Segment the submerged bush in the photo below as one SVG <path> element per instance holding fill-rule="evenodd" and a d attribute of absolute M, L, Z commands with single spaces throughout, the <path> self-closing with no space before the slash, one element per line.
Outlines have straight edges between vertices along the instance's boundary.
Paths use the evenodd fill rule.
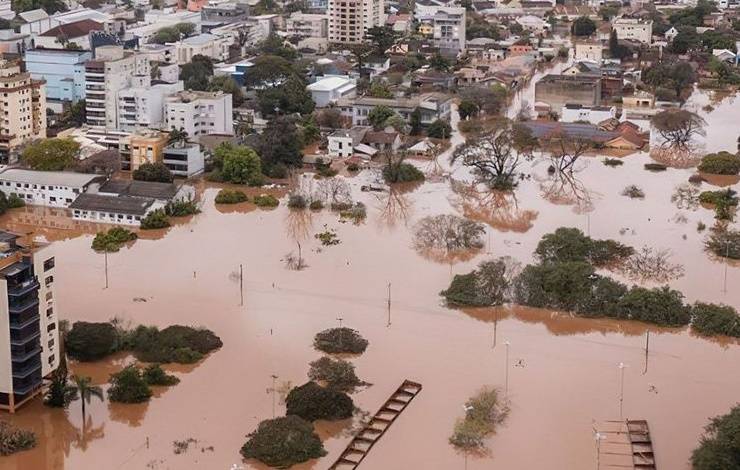
<path fill-rule="evenodd" d="M 709 191 L 700 192 L 699 196 L 699 200 L 701 203 L 715 205 L 729 205 L 734 206 L 738 205 L 738 200 L 737 193 L 733 190 L 729 188 L 725 190 Z"/>
<path fill-rule="evenodd" d="M 179 383 L 180 379 L 173 375 L 165 373 L 160 364 L 151 364 L 144 369 L 142 373 L 142 377 L 147 384 L 153 386 L 171 386 Z"/>
<path fill-rule="evenodd" d="M 740 230 L 735 230 L 724 227 L 718 227 L 712 229 L 710 234 L 705 243 L 706 248 L 719 257 L 725 257 L 731 259 L 740 259 Z"/>
<path fill-rule="evenodd" d="M 698 166 L 698 170 L 705 173 L 723 175 L 738 175 L 740 172 L 740 156 L 724 151 L 721 152 L 709 154 L 702 158 L 700 165 Z"/>
<path fill-rule="evenodd" d="M 0 456 L 7 456 L 17 452 L 30 449 L 36 446 L 37 441 L 35 433 L 17 428 L 8 422 L 0 421 Z"/>
<path fill-rule="evenodd" d="M 740 316 L 736 310 L 732 306 L 704 303 L 697 303 L 691 308 L 692 324 L 692 328 L 701 334 L 709 336 L 714 335 L 723 335 L 740 338 Z"/>
<path fill-rule="evenodd" d="M 353 391 L 355 387 L 362 385 L 364 383 L 355 375 L 355 368 L 353 364 L 342 359 L 335 359 L 328 357 L 323 357 L 314 361 L 309 364 L 310 368 L 308 374 L 310 380 L 324 383 L 327 387 L 344 392 L 349 392 Z"/>
<path fill-rule="evenodd" d="M 385 166 L 382 171 L 382 174 L 386 182 L 391 183 L 411 182 L 418 181 L 424 181 L 425 177 L 424 173 L 412 164 L 402 162 L 400 163 L 392 163 Z"/>
<path fill-rule="evenodd" d="M 191 198 L 182 198 L 168 202 L 165 207 L 165 212 L 167 216 L 177 217 L 181 217 L 200 213 L 200 210 L 196 202 Z"/>
<path fill-rule="evenodd" d="M 616 158 L 604 158 L 606 159 L 602 161 L 604 165 L 613 167 L 620 166 L 624 164 L 623 160 Z"/>
<path fill-rule="evenodd" d="M 344 210 L 340 210 L 340 218 L 352 220 L 353 222 L 358 223 L 366 219 L 367 215 L 367 209 L 364 203 L 360 202 L 357 202 L 349 208 Z"/>
<path fill-rule="evenodd" d="M 644 168 L 649 171 L 658 172 L 667 170 L 667 166 L 663 164 L 659 163 L 646 163 L 645 165 L 644 163 Z"/>
<path fill-rule="evenodd" d="M 362 337 L 359 332 L 353 329 L 345 327 L 333 328 L 322 331 L 316 334 L 314 341 L 314 347 L 318 350 L 331 354 L 338 353 L 345 353 L 360 354 L 364 352 L 369 344 L 367 340 Z"/>
<path fill-rule="evenodd" d="M 65 347 L 67 354 L 73 358 L 82 361 L 93 361 L 101 359 L 119 349 L 119 339 L 118 332 L 112 324 L 107 322 L 95 323 L 78 321 L 73 324 L 65 339 Z"/>
<path fill-rule="evenodd" d="M 414 228 L 414 247 L 420 250 L 442 250 L 449 251 L 473 249 L 478 249 L 484 246 L 483 237 L 486 228 L 481 224 L 455 215 L 444 215 L 428 216 L 421 219 Z"/>
<path fill-rule="evenodd" d="M 535 250 L 535 254 L 541 262 L 586 261 L 596 267 L 601 267 L 623 261 L 634 253 L 634 249 L 613 240 L 597 240 L 584 235 L 582 231 L 576 228 L 559 227 L 555 232 L 544 235 Z"/>
<path fill-rule="evenodd" d="M 482 450 L 485 446 L 485 439 L 494 432 L 497 425 L 504 421 L 509 411 L 508 406 L 499 397 L 496 389 L 485 387 L 467 401 L 465 405 L 466 414 L 464 418 L 457 421 L 452 435 L 449 439 L 450 444 L 456 447 L 467 451 Z"/>
<path fill-rule="evenodd" d="M 219 337 L 209 330 L 205 329 L 196 329 L 192 327 L 179 325 L 172 325 L 160 331 L 155 327 L 140 326 L 126 334 L 126 342 L 128 347 L 140 361 L 158 363 L 194 363 L 201 359 L 206 354 L 221 347 L 222 343 Z"/>
<path fill-rule="evenodd" d="M 643 199 L 645 195 L 644 191 L 636 185 L 629 185 L 622 191 L 622 195 L 632 198 Z"/>
<path fill-rule="evenodd" d="M 142 375 L 140 370 L 135 365 L 129 365 L 119 372 L 111 375 L 110 380 L 111 386 L 108 390 L 108 396 L 110 401 L 124 403 L 140 403 L 148 401 L 152 394 L 151 390 Z"/>
<path fill-rule="evenodd" d="M 123 244 L 136 240 L 137 235 L 128 229 L 120 227 L 114 227 L 105 232 L 98 232 L 95 237 L 92 243 L 93 250 L 100 252 L 117 252 Z"/>
<path fill-rule="evenodd" d="M 287 468 L 293 465 L 313 459 L 323 457 L 326 453 L 320 439 L 314 431 L 312 424 L 297 416 L 290 415 L 288 416 L 262 421 L 256 430 L 248 435 L 248 439 L 241 449 L 240 453 L 245 459 L 254 458 L 269 466 L 280 468 Z"/>
<path fill-rule="evenodd" d="M 621 298 L 617 306 L 620 318 L 638 320 L 668 326 L 683 326 L 689 323 L 691 316 L 690 308 L 683 304 L 683 294 L 664 285 L 664 287 L 651 289 L 639 287 L 633 287 Z"/>
<path fill-rule="evenodd" d="M 303 209 L 307 207 L 308 203 L 306 199 L 303 195 L 297 194 L 290 194 L 287 204 L 289 208 L 298 209 Z"/>
<path fill-rule="evenodd" d="M 351 398 L 346 394 L 331 388 L 325 388 L 312 381 L 303 385 L 292 389 L 287 396 L 286 401 L 286 415 L 296 415 L 308 421 L 323 420 L 339 420 L 351 417 L 353 412 L 354 406 Z"/>
<path fill-rule="evenodd" d="M 170 226 L 169 219 L 168 221 L 167 215 L 164 209 L 155 209 L 146 215 L 141 221 L 140 227 L 145 230 L 166 228 Z"/>
<path fill-rule="evenodd" d="M 519 265 L 511 258 L 505 257 L 479 263 L 477 269 L 467 274 L 455 275 L 448 289 L 444 290 L 440 294 L 445 297 L 449 304 L 472 306 L 497 306 L 510 301 L 513 282 L 519 271 Z"/>
<path fill-rule="evenodd" d="M 263 194 L 254 197 L 253 201 L 256 206 L 261 207 L 269 207 L 267 208 L 277 207 L 279 204 L 279 200 L 275 196 L 268 194 Z"/>
<path fill-rule="evenodd" d="M 215 201 L 218 204 L 235 204 L 248 201 L 248 197 L 244 192 L 237 190 L 221 189 L 216 196 Z"/>

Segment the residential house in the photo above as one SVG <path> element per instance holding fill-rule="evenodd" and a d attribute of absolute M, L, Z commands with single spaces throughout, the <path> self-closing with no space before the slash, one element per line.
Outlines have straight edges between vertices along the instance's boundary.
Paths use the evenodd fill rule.
<path fill-rule="evenodd" d="M 577 42 L 575 45 L 575 61 L 590 61 L 600 65 L 603 58 L 603 46 L 601 42 Z"/>
<path fill-rule="evenodd" d="M 619 40 L 633 40 L 645 44 L 651 44 L 652 40 L 653 21 L 644 19 L 624 17 L 620 17 L 612 20 L 612 26 Z"/>
<path fill-rule="evenodd" d="M 307 86 L 308 91 L 311 93 L 313 100 L 318 108 L 326 107 L 335 103 L 342 98 L 351 98 L 356 96 L 356 80 L 345 76 L 325 76 Z"/>
<path fill-rule="evenodd" d="M 566 104 L 562 109 L 560 120 L 562 122 L 585 122 L 593 124 L 598 124 L 610 118 L 616 118 L 616 107 L 612 106 L 585 106 L 577 104 Z"/>
<path fill-rule="evenodd" d="M 337 104 L 343 115 L 352 119 L 353 125 L 368 125 L 367 117 L 370 111 L 377 106 L 387 106 L 396 112 L 408 122 L 411 114 L 418 108 L 421 114 L 421 121 L 423 125 L 428 125 L 438 119 L 450 120 L 450 109 L 452 100 L 449 96 L 439 93 L 427 93 L 409 98 L 376 98 L 364 96 L 356 98 L 340 99 Z"/>

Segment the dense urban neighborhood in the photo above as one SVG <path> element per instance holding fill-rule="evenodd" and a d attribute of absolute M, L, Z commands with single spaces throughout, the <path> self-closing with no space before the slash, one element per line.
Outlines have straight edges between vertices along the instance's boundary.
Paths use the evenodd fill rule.
<path fill-rule="evenodd" d="M 0 469 L 384 469 L 546 469 L 740 470 L 740 79 L 740 1 L 734 0 L 0 0 Z"/>

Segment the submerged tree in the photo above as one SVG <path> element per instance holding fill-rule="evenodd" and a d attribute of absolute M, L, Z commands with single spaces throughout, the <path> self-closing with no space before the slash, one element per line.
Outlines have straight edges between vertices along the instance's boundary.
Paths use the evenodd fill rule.
<path fill-rule="evenodd" d="M 461 250 L 481 249 L 484 245 L 483 238 L 485 230 L 482 224 L 458 216 L 443 214 L 445 215 L 429 216 L 425 217 L 418 222 L 414 231 L 414 245 L 417 250 L 440 250 L 448 253 Z"/>
<path fill-rule="evenodd" d="M 511 301 L 514 280 L 519 273 L 520 264 L 510 257 L 503 257 L 480 263 L 476 269 L 467 274 L 455 275 L 448 289 L 442 291 L 441 295 L 445 297 L 448 303 L 455 305 L 480 306 L 498 306 Z"/>
<path fill-rule="evenodd" d="M 734 469 L 740 467 L 740 405 L 735 405 L 728 414 L 713 418 L 705 428 L 705 432 L 700 441 L 700 445 L 692 452 L 691 461 L 694 470 Z"/>
<path fill-rule="evenodd" d="M 89 377 L 85 377 L 74 375 L 72 377 L 73 386 L 81 400 L 81 406 L 83 421 L 84 424 L 85 420 L 86 405 L 91 402 L 92 397 L 96 397 L 102 401 L 104 400 L 103 390 L 100 386 L 92 385 L 92 379 Z"/>
<path fill-rule="evenodd" d="M 565 172 L 572 173 L 575 165 L 579 158 L 590 150 L 594 148 L 594 142 L 585 137 L 569 133 L 560 129 L 555 129 L 540 139 L 543 148 L 549 152 L 552 165 L 556 172 L 561 173 Z"/>
<path fill-rule="evenodd" d="M 516 184 L 516 176 L 521 162 L 522 154 L 517 145 L 517 133 L 521 132 L 513 122 L 506 120 L 500 123 L 490 131 L 475 136 L 469 139 L 453 153 L 451 158 L 452 162 L 460 161 L 463 165 L 473 168 L 475 174 L 492 188 L 503 190 L 512 189 Z"/>
<path fill-rule="evenodd" d="M 706 135 L 704 128 L 706 122 L 697 114 L 687 110 L 681 109 L 669 109 L 656 114 L 652 119 L 652 125 L 664 140 L 662 146 L 671 146 L 684 149 L 688 147 L 689 143 L 697 136 L 702 136 Z"/>

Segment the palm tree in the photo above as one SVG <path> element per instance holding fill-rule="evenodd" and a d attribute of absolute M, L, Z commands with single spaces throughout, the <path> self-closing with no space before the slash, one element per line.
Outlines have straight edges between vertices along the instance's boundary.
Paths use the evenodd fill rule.
<path fill-rule="evenodd" d="M 76 390 L 81 400 L 83 420 L 83 426 L 85 422 L 85 411 L 86 403 L 90 403 L 92 397 L 94 396 L 98 398 L 102 401 L 104 397 L 102 388 L 91 384 L 91 377 L 83 377 L 76 375 L 72 375 L 72 381 Z"/>
<path fill-rule="evenodd" d="M 189 136 L 187 132 L 182 127 L 179 129 L 173 127 L 169 132 L 168 144 L 174 144 L 177 146 L 181 147 L 189 141 Z"/>

